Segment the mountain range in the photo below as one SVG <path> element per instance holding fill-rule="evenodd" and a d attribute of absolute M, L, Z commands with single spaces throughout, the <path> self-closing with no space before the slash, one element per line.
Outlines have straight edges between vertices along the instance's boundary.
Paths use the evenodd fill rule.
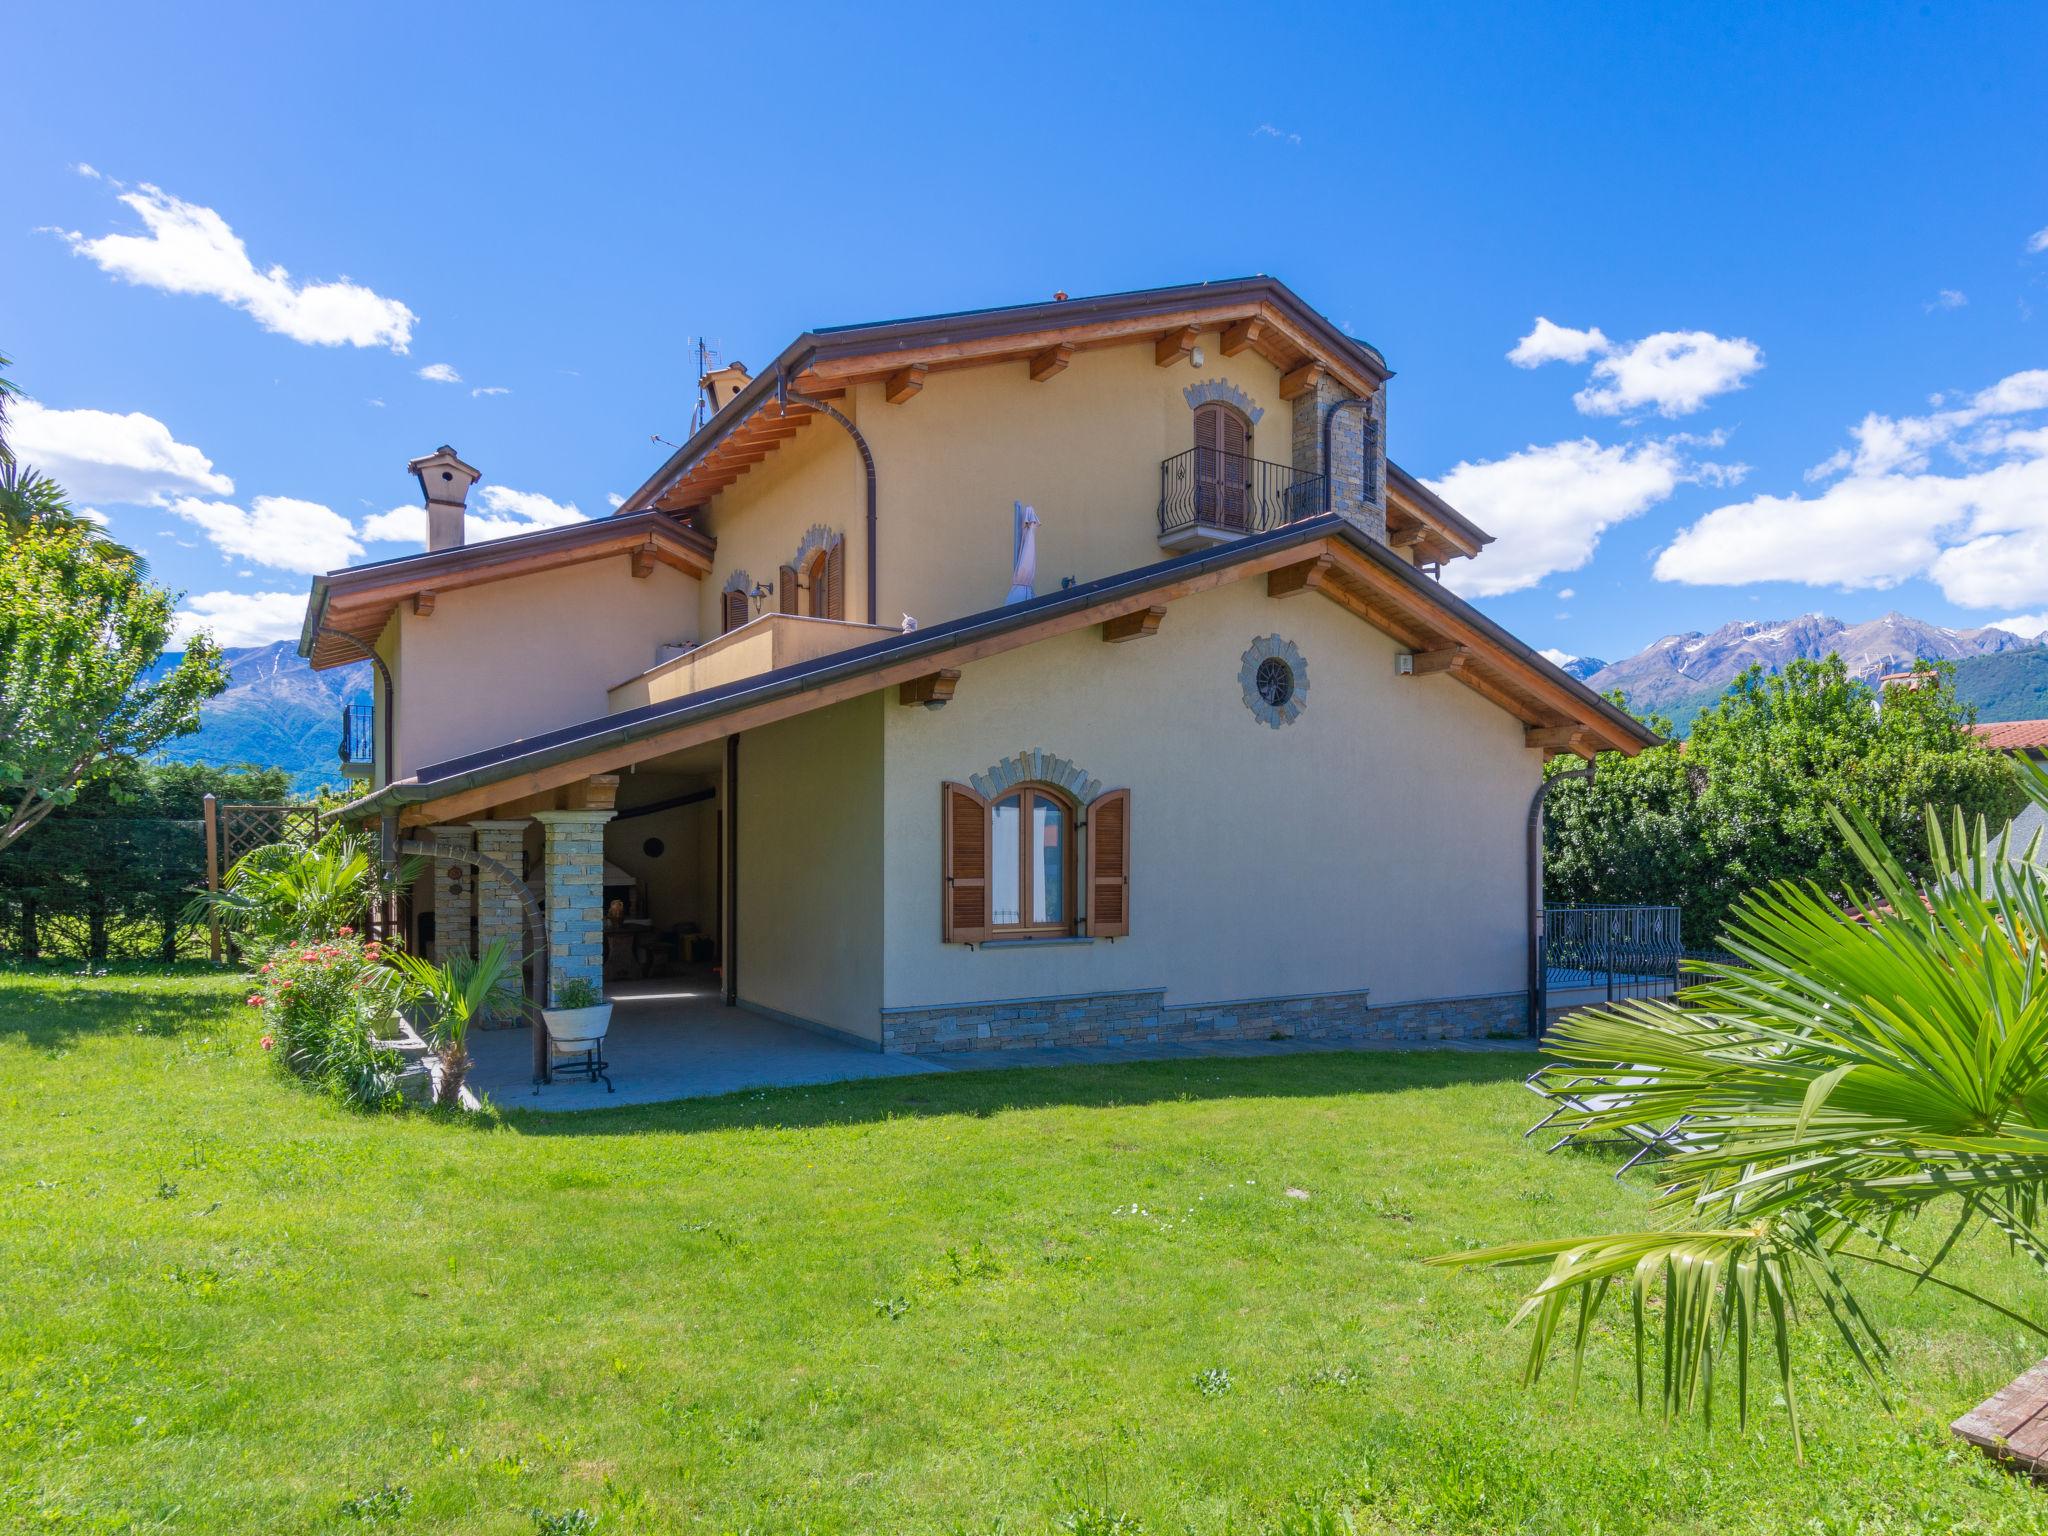
<path fill-rule="evenodd" d="M 367 662 L 316 673 L 287 640 L 259 647 L 224 649 L 222 662 L 230 684 L 221 695 L 201 706 L 201 729 L 166 745 L 157 755 L 164 760 L 229 765 L 249 764 L 290 769 L 295 789 L 302 793 L 345 782 L 338 756 L 343 705 L 371 701 L 371 679 Z M 160 670 L 175 665 L 179 657 L 173 653 L 161 659 Z"/>
<path fill-rule="evenodd" d="M 1854 677 L 1873 683 L 1886 672 L 1907 670 L 1919 659 L 1954 661 L 1958 693 L 1987 721 L 2048 718 L 2048 645 L 1997 628 L 1951 629 L 1894 612 L 1854 626 L 1818 613 L 1787 620 L 1731 622 L 1711 632 L 1668 635 L 1630 657 L 1615 662 L 1550 653 L 1561 666 L 1602 693 L 1620 689 L 1634 709 L 1669 716 L 1680 732 L 1751 663 L 1775 672 L 1797 657 L 1815 659 L 1839 652 Z M 229 689 L 201 707 L 201 730 L 168 745 L 159 755 L 168 760 L 231 765 L 245 763 L 288 768 L 301 793 L 344 782 L 337 756 L 342 706 L 371 700 L 371 677 L 366 663 L 315 673 L 289 641 L 223 652 Z M 159 667 L 175 665 L 177 655 L 166 655 Z"/>

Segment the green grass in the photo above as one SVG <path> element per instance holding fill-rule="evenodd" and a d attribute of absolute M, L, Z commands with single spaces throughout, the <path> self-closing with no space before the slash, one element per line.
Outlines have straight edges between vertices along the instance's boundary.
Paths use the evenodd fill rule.
<path fill-rule="evenodd" d="M 274 1075 L 232 978 L 119 970 L 97 977 L 0 973 L 0 1530 L 206 1532 L 575 1530 L 579 1508 L 610 1532 L 1042 1532 L 1095 1508 L 1130 1515 L 1144 1532 L 1316 1532 L 1313 1514 L 1346 1508 L 1364 1532 L 2020 1532 L 2048 1523 L 2048 1496 L 1953 1445 L 1944 1426 L 2039 1352 L 2010 1324 L 1881 1280 L 1870 1287 L 1898 1355 L 1892 1418 L 1816 1324 L 1805 1330 L 1810 1462 L 1793 1466 L 1781 1417 L 1667 1429 L 1634 1413 L 1620 1348 L 1602 1349 L 1574 1409 L 1563 1372 L 1527 1392 L 1516 1384 L 1523 1340 L 1503 1332 L 1521 1278 L 1430 1272 L 1418 1259 L 1460 1245 L 1637 1223 L 1646 1186 L 1614 1183 L 1607 1154 L 1544 1155 L 1519 1135 L 1535 1113 L 1520 1055 L 1355 1055 L 894 1079 L 575 1116 L 358 1118 Z M 2032 1316 L 2044 1312 L 2041 1283 L 1989 1248 L 1964 1260 L 1969 1279 Z"/>

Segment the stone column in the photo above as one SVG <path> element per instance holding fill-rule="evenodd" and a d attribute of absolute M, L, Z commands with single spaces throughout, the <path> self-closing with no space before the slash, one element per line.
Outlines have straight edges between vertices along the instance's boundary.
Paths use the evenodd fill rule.
<path fill-rule="evenodd" d="M 534 813 L 545 829 L 544 880 L 551 1005 L 565 983 L 579 977 L 603 991 L 603 860 L 604 828 L 615 812 L 608 808 Z"/>
<path fill-rule="evenodd" d="M 478 869 L 476 885 L 478 954 L 483 953 L 494 942 L 503 938 L 515 960 L 527 955 L 524 931 L 524 906 L 518 890 L 510 881 L 516 881 L 521 872 L 525 832 L 531 822 L 523 820 L 469 822 L 475 837 L 477 852 L 502 864 L 509 873 L 509 881 L 486 869 Z M 518 1022 L 516 1009 L 501 1019 L 495 1013 L 488 1022 L 509 1024 Z M 535 933 L 534 943 L 545 943 L 545 933 Z"/>
<path fill-rule="evenodd" d="M 475 911 L 475 867 L 464 858 L 435 859 L 433 866 L 435 893 L 435 960 L 444 961 L 457 952 L 471 948 L 471 919 Z M 429 827 L 430 839 L 438 849 L 468 854 L 474 845 L 471 831 L 465 824 L 446 824 Z"/>
<path fill-rule="evenodd" d="M 1368 406 L 1345 405 L 1330 433 L 1330 509 L 1350 520 L 1378 542 L 1386 543 L 1385 406 L 1386 387 L 1383 383 Z M 1332 409 L 1351 396 L 1348 390 L 1324 373 L 1317 376 L 1315 384 L 1294 398 L 1291 441 L 1293 466 L 1299 473 L 1320 475 L 1324 421 Z"/>

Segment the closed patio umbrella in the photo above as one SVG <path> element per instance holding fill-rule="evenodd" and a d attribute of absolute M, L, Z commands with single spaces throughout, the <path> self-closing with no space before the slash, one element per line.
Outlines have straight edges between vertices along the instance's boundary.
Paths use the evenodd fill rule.
<path fill-rule="evenodd" d="M 1040 521 L 1034 509 L 1019 502 L 1013 502 L 1014 531 L 1013 579 L 1004 603 L 1024 601 L 1035 596 L 1036 566 L 1035 531 Z"/>

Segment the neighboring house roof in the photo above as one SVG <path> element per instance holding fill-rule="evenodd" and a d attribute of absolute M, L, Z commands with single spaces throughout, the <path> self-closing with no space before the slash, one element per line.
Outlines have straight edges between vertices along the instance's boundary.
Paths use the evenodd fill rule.
<path fill-rule="evenodd" d="M 1064 367 L 1071 351 L 1163 336 L 1182 328 L 1226 331 L 1225 352 L 1251 348 L 1287 372 L 1316 363 L 1357 394 L 1370 395 L 1391 373 L 1378 351 L 1340 331 L 1279 280 L 1263 276 L 812 330 L 802 334 L 621 504 L 624 511 L 658 506 L 672 511 L 701 506 L 802 428 L 814 411 L 785 392 L 833 399 L 853 383 L 901 374 L 1011 360 L 1040 359 L 1048 377 Z"/>
<path fill-rule="evenodd" d="M 1429 671 L 1446 671 L 1526 723 L 1532 744 L 1557 749 L 1614 749 L 1632 753 L 1660 741 L 1653 733 L 1341 517 L 1324 515 L 1226 545 L 889 638 L 665 702 L 590 720 L 432 765 L 344 807 L 350 819 L 435 804 L 429 815 L 469 814 L 523 795 L 559 788 L 587 775 L 636 762 L 902 683 L 1263 571 L 1272 591 L 1318 591 L 1430 659 Z"/>
<path fill-rule="evenodd" d="M 318 669 L 356 662 L 376 642 L 400 601 L 432 602 L 435 594 L 597 559 L 624 555 L 638 574 L 646 574 L 654 564 L 663 564 L 701 576 L 710 574 L 715 541 L 664 513 L 647 512 L 620 518 L 603 518 L 429 553 L 410 555 L 341 569 L 313 579 L 298 649 Z"/>
<path fill-rule="evenodd" d="M 1997 751 L 2021 751 L 2048 750 L 2048 718 L 2022 721 L 1981 723 L 1969 728 L 1983 745 Z"/>

